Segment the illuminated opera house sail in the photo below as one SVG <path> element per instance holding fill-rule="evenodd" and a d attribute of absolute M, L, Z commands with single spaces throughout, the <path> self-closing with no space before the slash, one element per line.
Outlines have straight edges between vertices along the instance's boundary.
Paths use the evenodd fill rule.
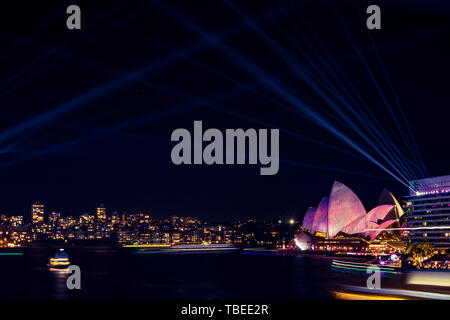
<path fill-rule="evenodd" d="M 352 190 L 342 183 L 334 181 L 329 197 L 323 197 L 317 207 L 310 207 L 305 214 L 302 225 L 302 232 L 297 234 L 294 241 L 302 250 L 311 249 L 312 238 L 317 238 L 334 239 L 338 236 L 343 236 L 356 238 L 358 237 L 365 241 L 374 241 L 386 228 L 399 226 L 400 219 L 403 215 L 403 211 L 400 205 L 393 195 L 385 189 L 381 194 L 376 207 L 367 212 L 364 206 L 358 197 Z"/>

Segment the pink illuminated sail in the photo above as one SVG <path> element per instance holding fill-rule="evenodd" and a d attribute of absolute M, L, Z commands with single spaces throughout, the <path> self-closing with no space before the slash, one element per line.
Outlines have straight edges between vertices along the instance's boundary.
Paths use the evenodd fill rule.
<path fill-rule="evenodd" d="M 316 209 L 315 207 L 309 207 L 306 213 L 305 214 L 302 225 L 303 228 L 308 230 L 312 232 L 313 222 Z"/>
<path fill-rule="evenodd" d="M 375 240 L 378 235 L 387 228 L 391 225 L 397 221 L 395 220 L 388 220 L 384 222 L 381 225 L 377 226 L 377 230 L 371 231 L 368 232 L 371 241 Z"/>
<path fill-rule="evenodd" d="M 316 210 L 315 214 L 312 228 L 313 232 L 317 232 L 324 233 L 328 235 L 328 212 L 329 198 L 327 197 L 323 197 L 320 202 Z"/>
<path fill-rule="evenodd" d="M 366 211 L 360 200 L 352 190 L 340 182 L 335 181 L 331 189 L 328 211 L 328 228 L 329 234 L 327 235 L 331 238 L 335 236 L 347 225 L 357 220 L 366 215 Z"/>
<path fill-rule="evenodd" d="M 357 234 L 362 234 L 367 235 L 366 229 L 376 229 L 379 225 L 379 221 L 385 220 L 387 216 L 394 206 L 392 205 L 382 205 L 374 208 L 365 215 L 354 221 L 350 223 L 342 229 L 342 233 L 343 232 L 350 235 Z"/>

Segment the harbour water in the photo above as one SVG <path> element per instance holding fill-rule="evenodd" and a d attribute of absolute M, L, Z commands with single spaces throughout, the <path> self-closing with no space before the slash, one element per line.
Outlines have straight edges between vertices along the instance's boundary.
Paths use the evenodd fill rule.
<path fill-rule="evenodd" d="M 57 251 L 57 247 L 37 246 L 25 250 L 23 255 L 0 256 L 0 274 L 2 286 L 0 293 L 0 299 L 161 299 L 165 300 L 180 299 L 199 299 L 203 300 L 232 299 L 331 299 L 330 288 L 348 275 L 330 270 L 332 257 L 296 255 L 283 255 L 270 253 L 244 252 L 222 253 L 189 253 L 139 254 L 124 251 L 114 247 L 106 246 L 72 247 L 65 249 L 70 255 L 71 263 L 79 266 L 81 270 L 81 290 L 69 290 L 65 284 L 69 273 L 61 271 L 50 271 L 47 266 L 49 257 Z"/>

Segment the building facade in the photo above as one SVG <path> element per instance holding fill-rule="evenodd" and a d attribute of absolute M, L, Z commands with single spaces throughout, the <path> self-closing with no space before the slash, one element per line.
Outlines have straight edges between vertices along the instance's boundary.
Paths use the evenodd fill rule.
<path fill-rule="evenodd" d="M 32 223 L 35 224 L 42 224 L 44 221 L 44 205 L 38 202 L 32 204 Z"/>
<path fill-rule="evenodd" d="M 106 209 L 102 203 L 97 209 L 97 221 L 100 222 L 106 222 L 107 218 Z"/>
<path fill-rule="evenodd" d="M 416 243 L 425 242 L 429 242 L 439 249 L 450 249 L 450 175 L 410 181 L 410 194 L 404 200 L 405 213 L 407 217 L 408 234 L 411 242 Z"/>

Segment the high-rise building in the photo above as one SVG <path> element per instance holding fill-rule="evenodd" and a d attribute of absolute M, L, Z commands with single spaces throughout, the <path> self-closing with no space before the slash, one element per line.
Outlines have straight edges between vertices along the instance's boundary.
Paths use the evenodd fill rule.
<path fill-rule="evenodd" d="M 411 242 L 415 243 L 424 242 L 429 242 L 439 249 L 450 249 L 450 175 L 442 176 L 412 181 L 409 183 L 410 189 L 410 195 L 404 198 L 405 212 L 407 219 L 408 233 Z"/>
<path fill-rule="evenodd" d="M 106 211 L 106 209 L 102 203 L 97 209 L 97 221 L 100 222 L 106 222 L 107 218 Z"/>
<path fill-rule="evenodd" d="M 49 214 L 49 218 L 48 220 L 50 225 L 52 226 L 56 226 L 58 222 L 61 217 L 61 214 L 57 212 L 53 212 Z"/>
<path fill-rule="evenodd" d="M 35 224 L 42 224 L 44 221 L 44 205 L 38 202 L 34 202 L 36 203 L 32 204 L 32 223 Z"/>

